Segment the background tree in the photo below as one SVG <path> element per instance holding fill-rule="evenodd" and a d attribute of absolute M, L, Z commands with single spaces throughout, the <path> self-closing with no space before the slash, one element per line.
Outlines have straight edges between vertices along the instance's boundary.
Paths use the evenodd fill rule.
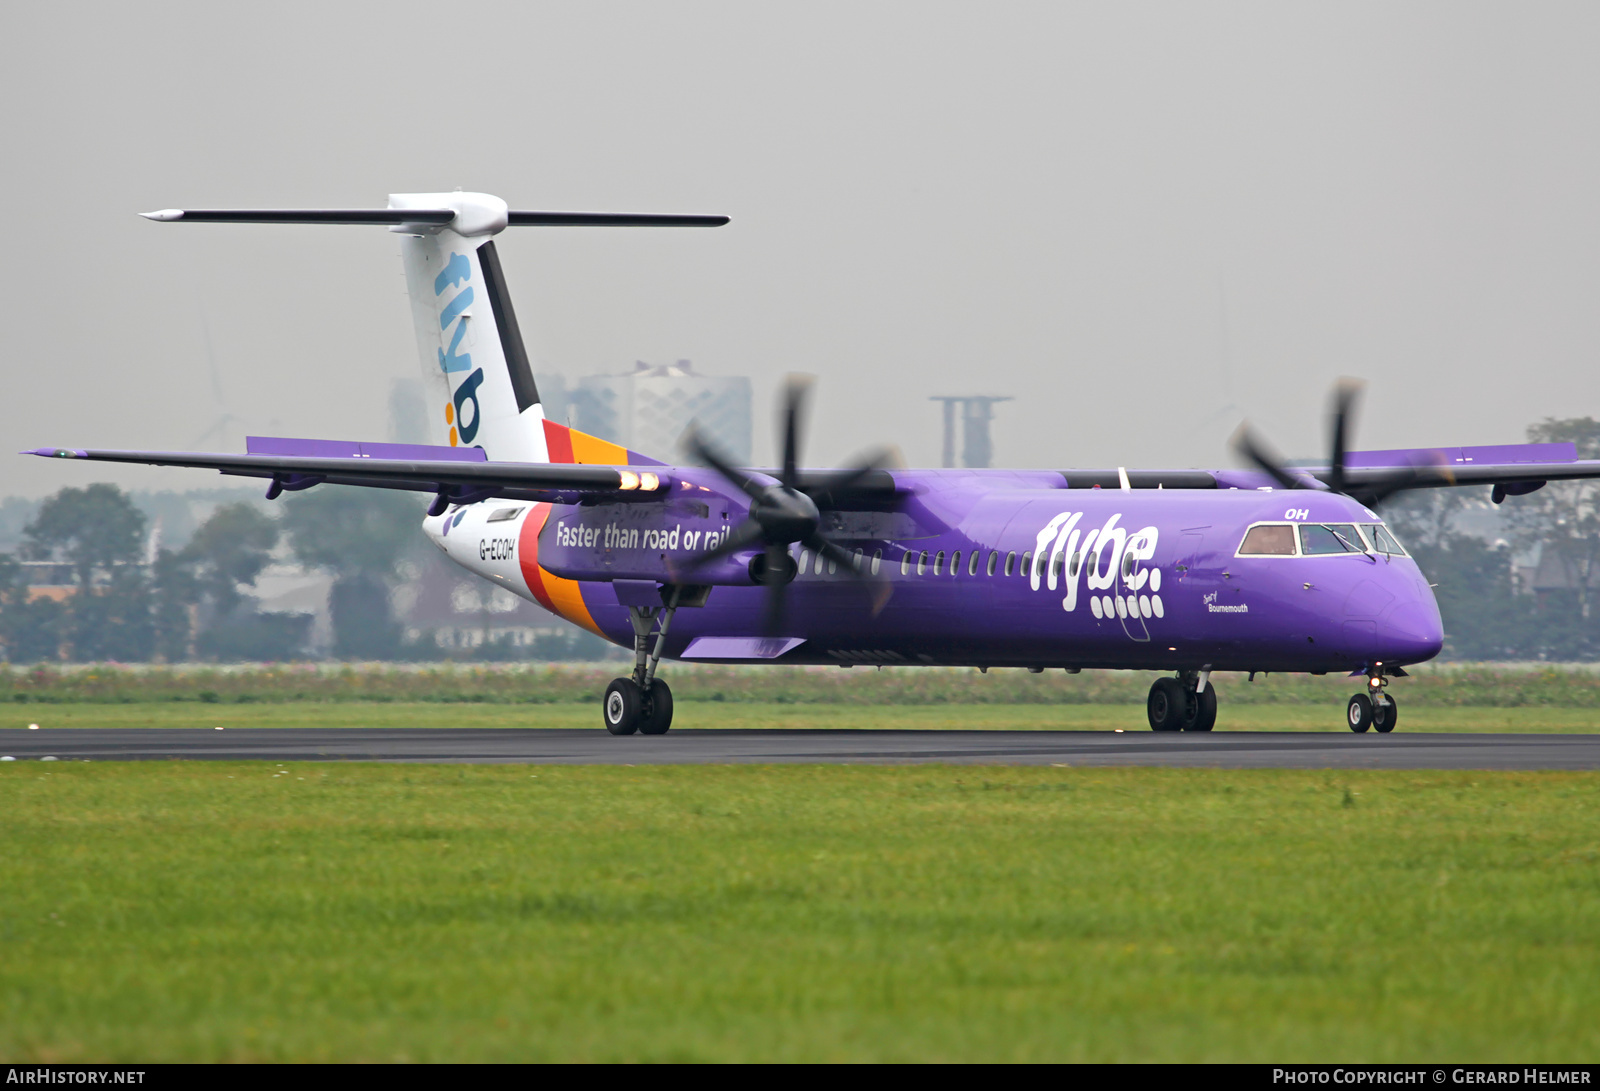
<path fill-rule="evenodd" d="M 151 612 L 149 578 L 139 565 L 123 565 L 112 569 L 105 583 L 94 586 L 80 586 L 69 601 L 68 634 L 72 658 L 81 661 L 111 660 L 143 662 L 151 659 L 155 633 Z"/>
<path fill-rule="evenodd" d="M 241 588 L 252 586 L 261 572 L 271 562 L 271 552 L 279 540 L 279 528 L 276 522 L 251 504 L 241 502 L 219 506 L 198 529 L 178 558 L 192 565 L 198 590 L 210 600 L 214 616 L 220 620 L 231 616 L 247 601 L 248 593 Z"/>
<path fill-rule="evenodd" d="M 259 612 L 252 591 L 256 579 L 269 563 L 280 536 L 279 524 L 251 503 L 240 502 L 219 506 L 198 529 L 179 557 L 169 593 L 175 605 L 186 591 L 201 604 L 202 629 L 193 641 L 195 653 L 206 659 L 232 661 L 273 661 L 293 658 L 303 648 L 312 619 L 310 615 Z M 180 572 L 186 568 L 189 573 L 187 588 Z"/>
<path fill-rule="evenodd" d="M 194 625 L 191 608 L 200 600 L 200 588 L 192 567 L 171 550 L 162 549 L 158 553 L 150 573 L 151 612 L 153 648 L 152 657 L 171 663 L 190 659 Z"/>
<path fill-rule="evenodd" d="M 58 659 L 64 633 L 64 609 L 60 603 L 48 598 L 32 599 L 26 571 L 12 554 L 0 554 L 0 641 L 4 646 L 5 659 L 14 664 L 53 661 Z"/>
<path fill-rule="evenodd" d="M 1592 618 L 1593 581 L 1600 580 L 1600 519 L 1595 504 L 1600 495 L 1600 481 L 1590 480 L 1551 483 L 1533 494 L 1506 500 L 1507 518 L 1519 545 L 1527 549 L 1542 543 L 1542 549 L 1551 554 L 1566 576 L 1566 584 L 1580 619 L 1586 622 Z M 1547 419 L 1526 429 L 1530 442 L 1572 442 L 1580 459 L 1600 459 L 1600 422 L 1587 418 Z"/>
<path fill-rule="evenodd" d="M 148 659 L 153 638 L 147 580 L 139 565 L 144 553 L 146 519 L 127 495 L 114 485 L 99 483 L 83 488 L 64 488 L 45 501 L 24 531 L 23 552 L 30 558 L 70 564 L 77 589 L 64 610 L 63 634 L 74 659 Z"/>
<path fill-rule="evenodd" d="M 139 562 L 144 551 L 146 519 L 125 493 L 112 484 L 99 483 L 83 488 L 64 488 L 46 500 L 33 520 L 24 529 L 23 552 L 28 559 L 57 561 L 70 564 L 79 588 L 91 585 L 96 569 L 108 576 L 115 565 Z"/>
<path fill-rule="evenodd" d="M 284 502 L 284 526 L 295 554 L 303 565 L 325 568 L 336 576 L 330 595 L 335 655 L 348 658 L 391 658 L 400 649 L 400 632 L 392 613 L 388 594 L 399 560 L 420 541 L 421 503 L 408 493 L 325 485 L 292 496 Z"/>

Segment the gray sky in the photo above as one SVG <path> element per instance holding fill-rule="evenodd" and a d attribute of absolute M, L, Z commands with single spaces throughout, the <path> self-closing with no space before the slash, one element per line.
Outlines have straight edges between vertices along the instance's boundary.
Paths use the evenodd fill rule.
<path fill-rule="evenodd" d="M 1224 442 L 1243 412 L 1293 455 L 1321 453 L 1326 389 L 1342 373 L 1371 381 L 1357 444 L 1368 447 L 1519 441 L 1524 425 L 1545 416 L 1600 415 L 1600 64 L 1600 5 L 1469 3 L 1429 4 L 294 4 L 5 5 L 1 18 L 5 205 L 13 256 L 4 265 L 12 445 L 189 448 L 230 413 L 226 447 L 246 433 L 384 439 L 390 379 L 417 374 L 395 238 L 379 228 L 154 225 L 134 213 L 169 206 L 381 206 L 388 192 L 465 188 L 497 193 L 517 208 L 729 213 L 734 224 L 716 231 L 510 229 L 499 245 L 537 368 L 577 374 L 676 358 L 756 380 L 758 453 L 771 452 L 770 401 L 787 370 L 820 376 L 808 462 L 829 464 L 873 443 L 899 443 L 913 465 L 937 464 L 940 414 L 928 393 L 1017 394 L 996 412 L 997 465 L 1231 465 Z M 106 478 L 136 487 L 212 487 L 218 478 L 200 471 L 104 470 L 11 457 L 0 461 L 0 493 L 35 494 Z"/>

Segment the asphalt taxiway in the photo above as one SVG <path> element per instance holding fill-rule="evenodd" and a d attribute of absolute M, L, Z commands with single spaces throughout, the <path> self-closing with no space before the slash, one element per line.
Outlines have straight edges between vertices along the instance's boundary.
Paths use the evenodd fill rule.
<path fill-rule="evenodd" d="M 1229 732 L 1190 735 L 1137 732 L 816 730 L 675 730 L 663 737 L 613 737 L 598 729 L 437 729 L 289 728 L 212 730 L 147 728 L 69 729 L 0 729 L 0 754 L 21 761 L 252 760 L 282 762 L 347 761 L 438 763 L 627 764 L 915 764 L 920 763 L 1251 768 L 1422 769 L 1503 770 L 1600 769 L 1600 735 L 1396 733 L 1392 734 Z"/>

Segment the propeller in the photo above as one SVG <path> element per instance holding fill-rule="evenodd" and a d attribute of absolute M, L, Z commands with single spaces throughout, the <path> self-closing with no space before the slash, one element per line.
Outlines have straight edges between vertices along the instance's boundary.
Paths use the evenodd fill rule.
<path fill-rule="evenodd" d="M 1342 378 L 1335 386 L 1331 402 L 1330 422 L 1331 450 L 1328 468 L 1322 479 L 1329 491 L 1349 496 L 1370 507 L 1374 507 L 1401 490 L 1418 486 L 1426 476 L 1416 467 L 1403 467 L 1375 477 L 1368 477 L 1358 484 L 1351 481 L 1347 473 L 1348 444 L 1355 405 L 1364 386 L 1358 379 Z M 1239 454 L 1271 477 L 1284 489 L 1312 489 L 1316 487 L 1306 474 L 1296 475 L 1290 471 L 1281 455 L 1253 434 L 1247 423 L 1242 423 L 1234 434 L 1232 445 Z"/>
<path fill-rule="evenodd" d="M 874 616 L 883 608 L 891 590 L 889 582 L 862 570 L 857 557 L 820 534 L 822 514 L 817 498 L 801 488 L 798 468 L 806 402 L 812 378 L 792 374 L 785 385 L 780 414 L 782 429 L 782 464 L 776 484 L 765 484 L 726 460 L 693 424 L 684 441 L 689 454 L 743 492 L 751 500 L 749 515 L 718 545 L 693 557 L 674 574 L 684 576 L 733 554 L 760 548 L 750 565 L 750 577 L 766 588 L 762 630 L 769 636 L 782 635 L 787 611 L 786 587 L 798 574 L 798 567 L 788 550 L 796 542 L 834 563 L 871 588 Z M 849 501 L 869 475 L 883 468 L 889 461 L 888 453 L 879 451 L 838 477 L 831 477 L 818 493 L 829 508 Z"/>

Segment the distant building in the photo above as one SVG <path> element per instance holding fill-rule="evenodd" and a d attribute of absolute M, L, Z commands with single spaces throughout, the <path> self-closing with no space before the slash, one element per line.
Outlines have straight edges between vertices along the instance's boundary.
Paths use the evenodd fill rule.
<path fill-rule="evenodd" d="M 934 396 L 929 399 L 943 404 L 943 437 L 941 465 L 946 468 L 955 468 L 956 439 L 958 412 L 962 437 L 962 466 L 969 468 L 989 468 L 992 458 L 992 445 L 990 429 L 993 414 L 992 407 L 996 403 L 1014 400 L 1009 396 L 968 395 L 964 396 Z"/>
<path fill-rule="evenodd" d="M 691 423 L 696 421 L 707 436 L 734 462 L 747 465 L 751 458 L 751 384 L 747 377 L 708 376 L 697 373 L 688 359 L 655 366 L 641 361 L 628 373 L 581 377 L 573 387 L 566 387 L 559 375 L 543 374 L 536 379 L 548 418 L 622 445 L 647 456 L 671 462 L 680 458 L 680 439 Z"/>

